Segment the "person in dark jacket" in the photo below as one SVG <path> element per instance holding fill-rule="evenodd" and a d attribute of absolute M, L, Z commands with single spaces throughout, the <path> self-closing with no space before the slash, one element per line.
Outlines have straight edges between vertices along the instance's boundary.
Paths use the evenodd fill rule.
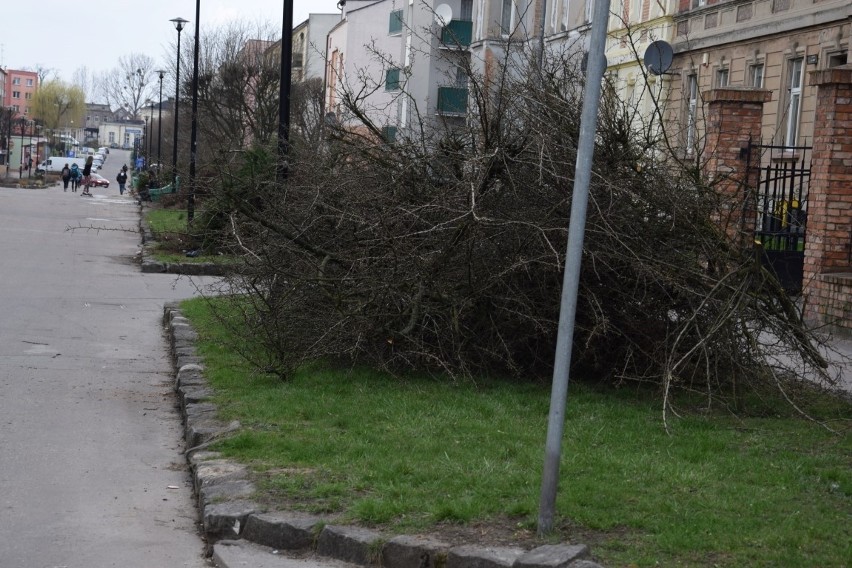
<path fill-rule="evenodd" d="M 120 195 L 123 195 L 124 191 L 125 191 L 127 179 L 126 166 L 120 170 L 117 176 L 116 181 L 118 182 L 119 186 Z"/>
<path fill-rule="evenodd" d="M 85 163 L 82 174 L 83 178 L 82 182 L 84 187 L 84 189 L 80 196 L 93 196 L 89 191 L 91 180 L 91 173 L 93 165 L 93 156 L 88 156 Z"/>
<path fill-rule="evenodd" d="M 70 178 L 71 182 L 72 192 L 76 192 L 79 185 L 79 183 L 82 178 L 82 174 L 77 164 L 75 163 L 71 165 L 70 174 Z"/>
<path fill-rule="evenodd" d="M 63 182 L 64 191 L 68 191 L 69 182 L 71 178 L 71 171 L 68 164 L 66 163 L 61 171 L 61 178 Z"/>

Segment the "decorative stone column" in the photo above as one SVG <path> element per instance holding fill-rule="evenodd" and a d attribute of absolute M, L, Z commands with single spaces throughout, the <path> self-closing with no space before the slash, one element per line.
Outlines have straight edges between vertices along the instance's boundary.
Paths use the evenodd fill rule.
<path fill-rule="evenodd" d="M 756 143 L 760 141 L 763 112 L 763 105 L 771 99 L 771 91 L 759 89 L 725 87 L 703 92 L 704 101 L 707 105 L 706 153 L 707 157 L 705 168 L 715 186 L 719 198 L 716 219 L 734 243 L 740 246 L 750 246 L 753 240 L 755 217 L 755 200 L 757 180 L 756 171 L 750 172 L 747 150 L 750 140 Z M 759 165 L 760 156 L 751 156 L 752 165 Z"/>
<path fill-rule="evenodd" d="M 811 324 L 826 325 L 852 332 L 852 63 L 841 67 L 815 71 L 809 74 L 810 85 L 817 86 L 817 93 L 811 173 L 808 201 L 807 234 L 805 248 L 803 294 L 805 302 L 805 318 Z"/>

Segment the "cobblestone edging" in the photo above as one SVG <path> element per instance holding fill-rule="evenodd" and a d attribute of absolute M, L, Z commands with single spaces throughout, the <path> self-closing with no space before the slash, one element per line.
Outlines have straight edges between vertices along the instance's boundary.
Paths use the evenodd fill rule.
<path fill-rule="evenodd" d="M 228 272 L 223 264 L 209 263 L 199 263 L 181 262 L 173 263 L 161 262 L 152 258 L 149 251 L 156 247 L 157 243 L 145 219 L 144 211 L 140 211 L 139 226 L 139 231 L 141 235 L 141 248 L 142 252 L 141 269 L 142 273 L 164 273 L 197 276 L 223 276 Z M 140 209 L 144 209 L 144 205 L 140 205 Z"/>
<path fill-rule="evenodd" d="M 458 546 L 425 536 L 397 536 L 388 538 L 375 531 L 359 527 L 337 525 L 335 517 L 322 517 L 296 512 L 267 511 L 252 499 L 256 489 L 245 466 L 222 458 L 221 454 L 206 449 L 210 442 L 240 428 L 239 422 L 224 423 L 216 418 L 216 407 L 211 402 L 213 391 L 204 377 L 204 367 L 196 351 L 197 334 L 174 302 L 164 307 L 164 319 L 172 360 L 176 369 L 175 384 L 185 428 L 186 452 L 204 533 L 211 555 L 215 542 L 239 539 L 280 550 L 312 550 L 321 556 L 365 566 L 382 566 L 388 568 L 602 568 L 590 559 L 587 545 L 544 545 L 529 551 L 515 547 Z"/>

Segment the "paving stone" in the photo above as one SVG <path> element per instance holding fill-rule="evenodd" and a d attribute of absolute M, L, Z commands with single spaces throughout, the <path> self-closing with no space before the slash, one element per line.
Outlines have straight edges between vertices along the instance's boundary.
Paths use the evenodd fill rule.
<path fill-rule="evenodd" d="M 572 562 L 587 557 L 589 553 L 587 545 L 574 545 L 560 544 L 558 545 L 544 545 L 525 553 L 514 562 L 514 568 L 567 568 Z"/>
<path fill-rule="evenodd" d="M 432 568 L 443 567 L 446 562 L 448 551 L 451 545 L 428 537 L 403 535 L 391 539 L 382 547 L 382 567 L 387 568 L 407 568 L 411 567 L 422 568 Z"/>
<path fill-rule="evenodd" d="M 321 531 L 317 544 L 317 551 L 319 555 L 338 559 L 347 562 L 366 565 L 375 563 L 375 557 L 380 552 L 376 549 L 382 538 L 378 532 L 363 528 L 342 526 L 328 525 Z"/>
<path fill-rule="evenodd" d="M 208 401 L 214 397 L 215 393 L 210 387 L 196 386 L 190 386 L 183 386 L 178 389 L 180 400 L 182 406 L 189 404 L 198 404 Z"/>
<path fill-rule="evenodd" d="M 512 547 L 485 547 L 469 545 L 450 548 L 447 559 L 446 568 L 503 568 L 512 567 L 515 561 L 524 554 L 524 550 Z"/>
<path fill-rule="evenodd" d="M 234 462 L 226 460 L 209 460 L 193 465 L 193 472 L 196 479 L 197 486 L 203 487 L 224 482 L 248 478 L 249 474 L 248 468 L 244 465 Z"/>
<path fill-rule="evenodd" d="M 298 513 L 278 513 L 255 514 L 248 517 L 242 537 L 260 544 L 283 550 L 297 550 L 313 548 L 317 535 L 316 531 L 323 521 L 317 516 Z"/>
<path fill-rule="evenodd" d="M 147 259 L 143 259 L 141 266 L 141 271 L 144 273 L 166 273 L 166 266 L 162 263 Z"/>
<path fill-rule="evenodd" d="M 217 484 L 197 487 L 198 498 L 200 503 L 205 507 L 212 504 L 232 501 L 236 501 L 248 499 L 254 496 L 256 492 L 256 487 L 248 480 L 242 479 L 222 482 Z"/>
<path fill-rule="evenodd" d="M 214 544 L 212 559 L 217 568 L 354 568 L 355 565 L 317 556 L 312 554 L 304 555 L 300 553 L 289 553 L 240 540 L 240 541 L 223 540 Z"/>
<path fill-rule="evenodd" d="M 259 511 L 260 507 L 256 503 L 246 500 L 234 501 L 203 505 L 202 519 L 205 533 L 218 538 L 226 537 L 231 538 L 239 536 L 248 516 Z"/>

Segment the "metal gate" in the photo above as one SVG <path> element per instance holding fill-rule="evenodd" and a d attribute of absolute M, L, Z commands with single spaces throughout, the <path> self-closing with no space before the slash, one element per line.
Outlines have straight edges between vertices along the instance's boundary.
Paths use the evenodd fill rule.
<path fill-rule="evenodd" d="M 758 145 L 750 142 L 748 154 L 749 179 L 756 180 L 755 204 L 756 208 L 754 239 L 763 249 L 763 261 L 775 273 L 785 290 L 794 294 L 801 292 L 807 221 L 807 200 L 811 169 L 811 146 Z"/>

